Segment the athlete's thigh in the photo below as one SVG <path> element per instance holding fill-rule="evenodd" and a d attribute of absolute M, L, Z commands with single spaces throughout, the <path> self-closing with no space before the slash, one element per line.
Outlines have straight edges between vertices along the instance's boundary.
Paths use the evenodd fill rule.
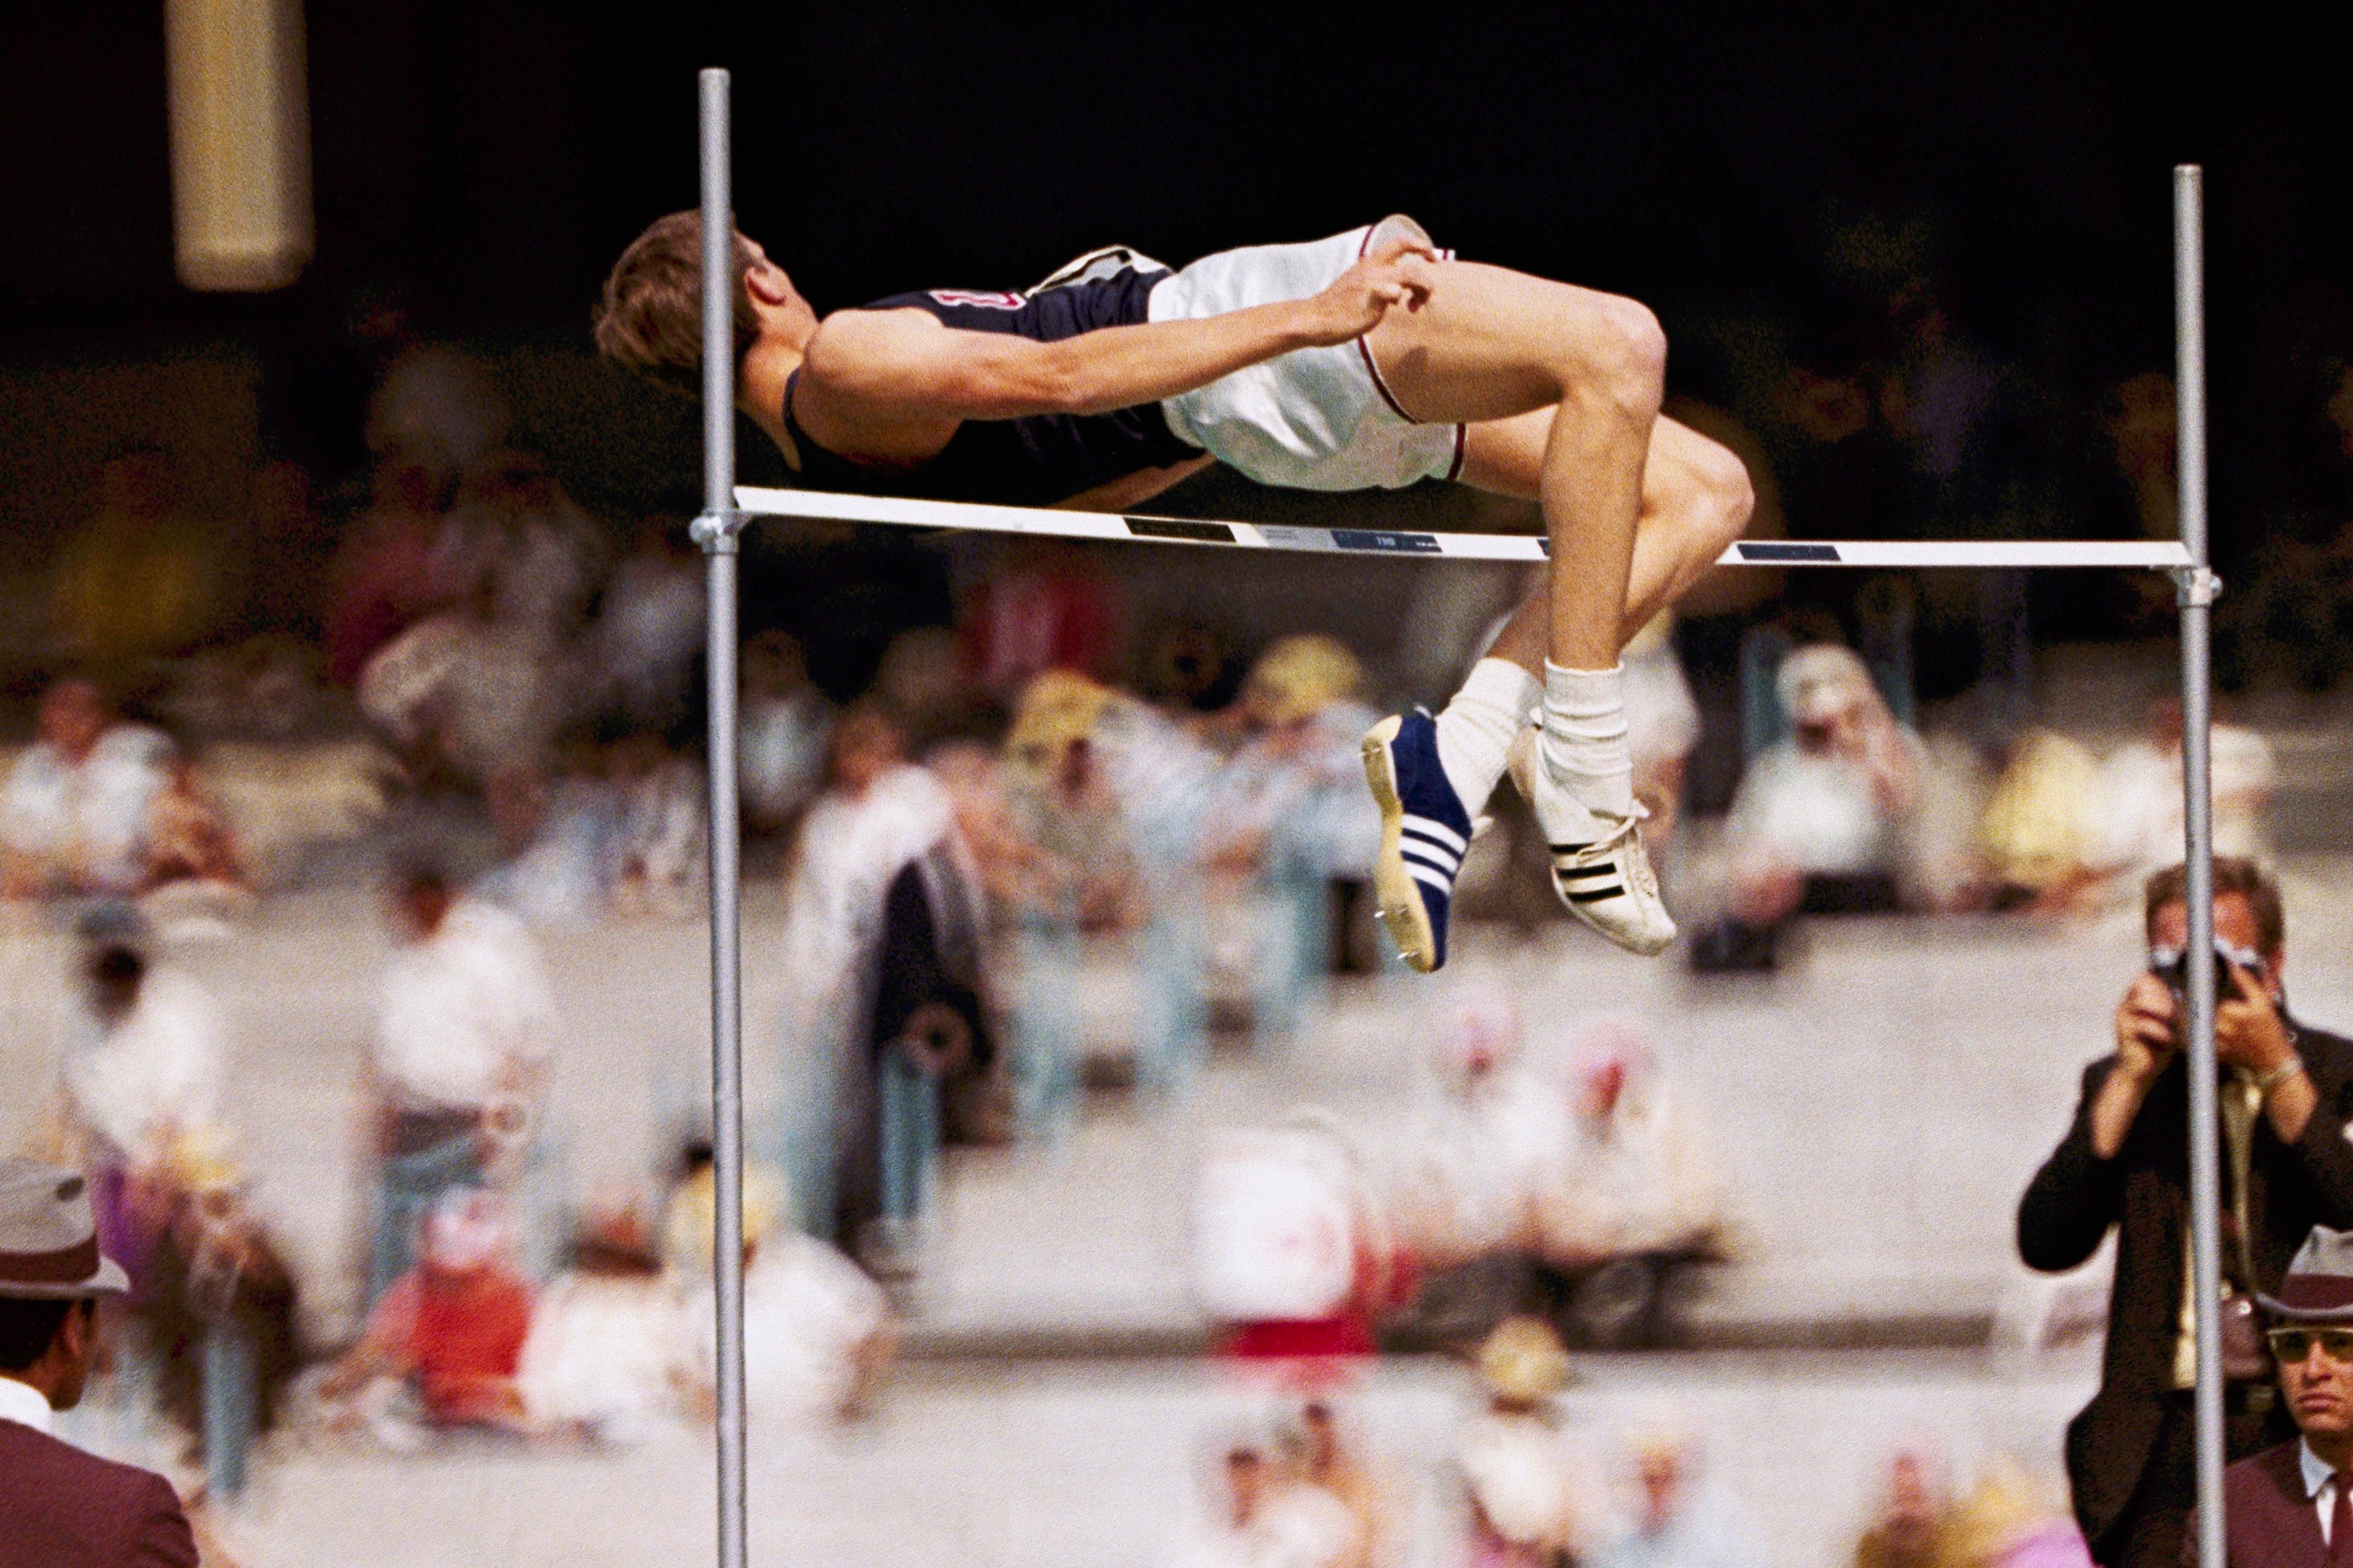
<path fill-rule="evenodd" d="M 1459 481 L 1489 491 L 1530 500 L 1537 499 L 1546 446 L 1553 426 L 1554 410 L 1547 405 L 1506 418 L 1468 424 L 1465 434 L 1464 460 Z M 1641 505 L 1642 518 L 1674 512 L 1704 499 L 1713 477 L 1737 461 L 1725 447 L 1663 415 L 1654 422 L 1645 466 Z"/>
<path fill-rule="evenodd" d="M 1449 260 L 1432 267 L 1430 294 L 1419 310 L 1391 309 L 1366 339 L 1384 381 L 1405 411 L 1419 421 L 1440 423 L 1499 420 L 1557 404 L 1577 364 L 1606 359 L 1631 302 L 1614 296 L 1481 263 Z"/>

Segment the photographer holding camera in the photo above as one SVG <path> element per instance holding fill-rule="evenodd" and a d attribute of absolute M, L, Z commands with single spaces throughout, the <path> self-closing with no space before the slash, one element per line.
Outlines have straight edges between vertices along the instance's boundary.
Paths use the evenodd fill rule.
<path fill-rule="evenodd" d="M 2016 1234 L 2022 1260 L 2039 1271 L 2063 1271 L 2087 1260 L 2113 1225 L 2119 1236 L 2101 1389 L 2068 1428 L 2067 1460 L 2076 1514 L 2096 1561 L 2107 1568 L 2177 1567 L 2194 1493 L 2192 1387 L 2195 1378 L 2194 1303 L 2189 1290 L 2189 1085 L 2185 1057 L 2186 871 L 2179 865 L 2149 879 L 2145 903 L 2150 967 L 2129 985 L 2115 1016 L 2116 1049 L 2084 1069 L 2079 1105 L 2067 1136 L 2034 1177 L 2020 1204 Z M 2353 1229 L 2353 1146 L 2345 1131 L 2353 1109 L 2353 1043 L 2290 1020 L 2282 986 L 2284 923 L 2277 884 L 2251 861 L 2220 857 L 2213 862 L 2222 1185 L 2222 1313 L 2227 1458 L 2236 1461 L 2295 1435 L 2270 1382 L 2253 1295 L 2276 1291 L 2292 1257 L 2314 1225 Z"/>

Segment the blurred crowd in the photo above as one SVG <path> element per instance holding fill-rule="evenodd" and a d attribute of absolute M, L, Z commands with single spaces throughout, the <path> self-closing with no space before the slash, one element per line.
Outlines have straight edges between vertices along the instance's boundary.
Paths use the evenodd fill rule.
<path fill-rule="evenodd" d="M 363 456 L 338 475 L 276 460 L 256 468 L 233 524 L 192 515 L 172 452 L 129 445 L 94 478 L 92 510 L 50 563 L 45 658 L 10 675 L 22 721 L 0 760 L 0 917 L 70 936 L 70 994 L 47 1152 L 91 1173 L 107 1250 L 133 1269 L 129 1378 L 218 1461 L 290 1409 L 402 1450 L 454 1429 L 623 1443 L 711 1416 L 712 1182 L 698 1128 L 632 1192 L 567 1192 L 547 1091 L 567 1030 L 545 948 L 586 926 L 696 918 L 706 891 L 703 578 L 681 515 L 598 516 L 526 447 L 490 365 L 391 313 L 374 332 Z M 1358 739 L 1382 710 L 1475 656 L 1488 605 L 1432 593 L 1392 616 L 1444 650 L 1389 647 L 1389 622 L 1271 636 L 1146 605 L 1089 549 L 1036 542 L 926 552 L 845 533 L 794 560 L 809 582 L 747 607 L 739 778 L 753 868 L 781 901 L 782 1011 L 749 1020 L 747 1048 L 779 1069 L 745 1203 L 754 1405 L 807 1417 L 851 1416 L 873 1399 L 936 1215 L 944 1149 L 1066 1143 L 1108 1079 L 1149 1111 L 1184 1103 L 1216 1049 L 1313 1050 L 1332 985 L 1399 985 L 1369 917 L 1378 820 L 1363 787 Z M 1493 1399 L 1461 1458 L 1472 1556 L 1482 1564 L 1746 1563 L 1757 1552 L 1671 1422 L 1608 1467 L 1526 1457 L 1576 1449 L 1547 1424 L 1567 1344 L 1624 1346 L 1669 1340 L 1678 1282 L 1743 1245 L 1697 1091 L 1632 1024 L 1609 1016 L 1524 1025 L 1503 982 L 1471 973 L 1438 1006 L 1397 1008 L 1428 1089 L 1388 1126 L 1352 1126 L 1314 1108 L 1219 1140 L 1202 1157 L 1191 1278 L 1234 1358 L 1311 1364 L 1393 1345 L 1479 1347 Z M 1636 780 L 1696 972 L 1739 973 L 1788 963 L 1794 921 L 1926 912 L 2099 918 L 2123 908 L 2181 843 L 2181 715 L 2168 698 L 2094 737 L 2035 722 L 2031 653 L 2042 634 L 2149 630 L 2168 602 L 2105 577 L 2054 603 L 2010 573 L 1931 580 L 1752 573 L 1709 583 L 1625 652 Z M 1759 531 L 1835 537 L 2170 534 L 2171 384 L 2146 374 L 2116 384 L 2078 461 L 2054 462 L 2038 380 L 1977 338 L 1912 243 L 1881 234 L 1810 329 L 1695 331 L 1713 400 L 1674 411 L 1741 451 L 1757 481 Z M 283 891 L 356 882 L 378 893 L 388 932 L 366 1048 L 364 1320 L 349 1345 L 305 1344 L 298 1279 L 258 1208 L 225 1072 L 242 1046 L 176 944 L 230 939 Z M 2353 372 L 2337 366 L 2316 397 L 2311 504 L 2245 560 L 2221 617 L 2224 677 L 2332 685 L 2353 637 Z M 1204 1562 L 1377 1563 L 1388 1523 L 1329 1405 L 1312 1402 L 1279 1442 L 1233 1445 Z M 1932 1459 L 1907 1455 L 1858 1564 L 2025 1563 L 2042 1514 L 2000 1473 L 1956 1503 Z M 1550 904 L 1534 823 L 1505 799 L 1461 871 L 1464 914 L 1529 921 Z M 2260 858 L 2276 763 L 2261 735 L 2228 721 L 2214 730 L 2218 848 Z"/>
<path fill-rule="evenodd" d="M 1483 1568 L 1757 1568 L 1778 1555 L 1755 1509 L 1709 1463 L 1715 1444 L 1757 1439 L 1762 1434 L 1703 1434 L 1689 1411 L 1666 1399 L 1646 1399 L 1609 1418 L 1594 1414 L 1578 1397 L 1572 1359 L 1548 1324 L 1533 1317 L 1502 1321 L 1475 1349 L 1479 1402 L 1459 1413 L 1442 1455 L 1435 1455 L 1435 1529 L 1414 1519 L 1421 1478 L 1377 1449 L 1347 1418 L 1345 1401 L 1320 1393 L 1278 1404 L 1281 1415 L 1228 1433 L 1212 1458 L 1199 1528 L 1165 1558 L 1175 1568 L 1387 1568 L 1408 1559 L 1411 1542 L 1438 1537 L 1440 1560 Z M 1899 1441 L 1879 1464 L 1852 1551 L 1853 1568 L 2085 1568 L 2090 1560 L 2062 1500 L 1997 1448 L 1965 1487 L 1933 1438 Z"/>

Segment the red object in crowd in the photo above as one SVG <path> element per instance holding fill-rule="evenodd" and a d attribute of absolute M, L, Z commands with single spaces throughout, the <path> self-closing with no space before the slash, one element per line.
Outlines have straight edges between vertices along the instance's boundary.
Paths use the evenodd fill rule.
<path fill-rule="evenodd" d="M 961 631 L 965 661 L 979 687 L 997 697 L 1011 699 L 1033 678 L 1050 669 L 1068 669 L 1100 677 L 1105 674 L 1115 643 L 1119 616 L 1116 587 L 1083 560 L 1050 557 L 1036 563 L 1018 567 L 989 581 L 976 598 Z"/>
<path fill-rule="evenodd" d="M 418 1392 L 429 1419 L 441 1425 L 463 1425 L 494 1419 L 506 1410 L 531 1322 L 532 1295 L 528 1283 L 501 1266 L 453 1274 L 424 1265 L 397 1279 L 378 1306 L 369 1332 L 401 1360 L 414 1367 Z"/>
<path fill-rule="evenodd" d="M 1227 1325 L 1211 1352 L 1242 1373 L 1265 1376 L 1281 1384 L 1306 1391 L 1327 1389 L 1347 1380 L 1357 1363 L 1378 1352 L 1372 1327 L 1379 1315 L 1410 1301 L 1419 1289 L 1420 1271 L 1409 1254 L 1376 1244 L 1360 1235 L 1355 1249 L 1355 1282 L 1349 1303 L 1339 1311 L 1324 1317 L 1303 1320 L 1261 1320 Z"/>

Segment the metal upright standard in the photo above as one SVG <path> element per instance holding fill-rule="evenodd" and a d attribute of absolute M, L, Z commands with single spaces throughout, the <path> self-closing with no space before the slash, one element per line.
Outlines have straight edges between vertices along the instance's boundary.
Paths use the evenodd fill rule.
<path fill-rule="evenodd" d="M 694 524 L 694 536 L 705 552 L 708 595 L 708 761 L 712 1034 L 718 1489 L 718 1558 L 721 1568 L 746 1568 L 747 1450 L 744 1317 L 743 1159 L 740 930 L 740 819 L 738 801 L 737 538 L 743 520 L 734 506 L 733 226 L 730 188 L 729 72 L 707 68 L 700 74 L 702 367 L 705 457 L 704 510 Z"/>
<path fill-rule="evenodd" d="M 728 72 L 701 72 L 702 234 L 705 501 L 693 535 L 707 555 L 713 1091 L 717 1236 L 719 1549 L 720 1568 L 745 1568 L 746 1469 L 742 1224 L 743 1131 L 736 619 L 738 533 L 752 516 L 850 521 L 931 531 L 996 532 L 1118 542 L 1443 560 L 1543 561 L 1542 539 L 1370 528 L 1312 528 L 734 487 L 733 227 L 729 190 Z M 2195 1397 L 2198 1546 L 2201 1568 L 2223 1568 L 2222 1442 L 2219 1304 L 2220 1197 L 2214 1010 L 2209 614 L 2220 588 L 2207 561 L 2200 170 L 2189 164 L 2175 169 L 2180 541 L 1956 542 L 1740 541 L 1721 557 L 1723 566 L 1905 568 L 2087 566 L 2168 571 L 2177 580 L 2180 615 L 2188 887 L 2192 1266 L 2198 1361 Z"/>
<path fill-rule="evenodd" d="M 2219 585 L 2208 567 L 2202 250 L 2202 170 L 2194 164 L 2174 170 L 2179 532 L 2190 563 L 2179 571 L 2185 794 L 2190 1173 L 2196 1358 L 2194 1402 L 2198 1548 L 2200 1568 L 2224 1568 L 2223 1418 L 2220 1329 L 2220 1211 L 2211 789 L 2210 615 Z"/>

